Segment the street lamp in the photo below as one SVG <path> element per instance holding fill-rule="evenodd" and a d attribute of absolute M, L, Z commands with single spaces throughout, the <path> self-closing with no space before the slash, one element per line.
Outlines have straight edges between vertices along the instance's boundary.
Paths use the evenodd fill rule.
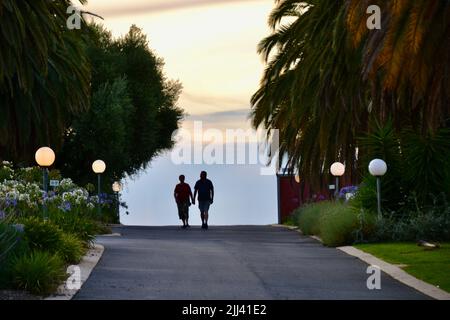
<path fill-rule="evenodd" d="M 330 170 L 331 174 L 336 178 L 335 192 L 335 196 L 336 200 L 338 198 L 339 188 L 339 177 L 343 176 L 345 172 L 345 165 L 339 162 L 336 162 L 332 164 Z"/>
<path fill-rule="evenodd" d="M 381 177 L 385 175 L 387 171 L 387 166 L 386 162 L 380 159 L 373 159 L 369 164 L 369 171 L 371 175 L 376 177 L 377 181 L 377 197 L 378 215 L 378 219 L 380 219 L 380 221 L 382 217 L 381 208 Z"/>
<path fill-rule="evenodd" d="M 101 174 L 105 172 L 106 168 L 106 165 L 104 161 L 101 160 L 97 160 L 93 162 L 92 166 L 92 170 L 97 174 L 98 178 L 98 203 L 97 208 L 99 218 L 100 217 L 101 211 L 100 204 L 101 184 Z"/>
<path fill-rule="evenodd" d="M 117 209 L 116 207 L 117 213 L 117 217 L 119 223 L 120 220 L 120 206 L 119 202 L 120 200 L 120 196 L 119 194 L 122 189 L 122 186 L 120 182 L 117 181 L 113 183 L 112 188 L 112 189 L 116 196 L 116 201 Z"/>
<path fill-rule="evenodd" d="M 50 167 L 54 162 L 56 157 L 54 152 L 51 148 L 47 147 L 43 147 L 39 149 L 38 149 L 35 154 L 35 159 L 37 163 L 43 170 L 43 184 L 44 196 L 46 196 L 48 192 L 48 167 Z M 44 215 L 44 219 L 47 219 L 47 210 L 45 204 L 45 198 L 43 202 Z"/>

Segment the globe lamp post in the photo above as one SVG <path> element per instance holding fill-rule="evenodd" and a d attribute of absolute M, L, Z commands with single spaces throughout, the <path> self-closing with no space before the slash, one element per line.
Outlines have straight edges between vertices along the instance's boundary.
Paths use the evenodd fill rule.
<path fill-rule="evenodd" d="M 43 203 L 44 219 L 47 219 L 47 209 L 45 203 L 45 197 L 47 196 L 48 190 L 48 169 L 55 161 L 55 154 L 53 150 L 51 148 L 47 147 L 41 147 L 36 151 L 35 156 L 36 163 L 42 168 L 43 172 L 43 184 L 44 196 Z"/>
<path fill-rule="evenodd" d="M 335 185 L 335 196 L 336 200 L 338 198 L 339 190 L 339 178 L 344 175 L 345 171 L 345 165 L 339 162 L 336 162 L 332 164 L 330 170 L 331 174 L 335 177 L 336 184 Z"/>
<path fill-rule="evenodd" d="M 98 179 L 98 193 L 97 191 L 98 198 L 98 202 L 97 207 L 98 215 L 100 218 L 101 212 L 100 204 L 101 184 L 101 174 L 105 172 L 106 168 L 106 165 L 104 161 L 100 160 L 95 160 L 92 165 L 92 169 L 95 174 L 97 174 Z"/>
<path fill-rule="evenodd" d="M 377 181 L 377 199 L 378 215 L 378 219 L 382 219 L 381 204 L 381 177 L 385 175 L 387 171 L 387 166 L 386 162 L 380 159 L 373 159 L 369 164 L 369 168 L 368 166 L 369 171 L 372 176 L 376 177 Z"/>
<path fill-rule="evenodd" d="M 112 189 L 116 196 L 116 201 L 117 209 L 116 207 L 117 213 L 117 220 L 119 223 L 120 219 L 120 207 L 119 200 L 120 202 L 120 197 L 119 193 L 121 192 L 122 188 L 122 186 L 120 182 L 117 181 L 113 183 L 112 188 Z"/>

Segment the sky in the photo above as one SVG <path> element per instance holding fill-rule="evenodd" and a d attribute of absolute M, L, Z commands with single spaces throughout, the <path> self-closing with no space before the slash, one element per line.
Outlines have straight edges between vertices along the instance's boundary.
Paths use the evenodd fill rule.
<path fill-rule="evenodd" d="M 274 3 L 272 0 L 91 0 L 83 9 L 99 15 L 105 19 L 102 23 L 117 37 L 125 34 L 133 23 L 143 29 L 148 36 L 150 48 L 165 61 L 164 69 L 168 78 L 181 80 L 184 89 L 178 104 L 189 114 L 181 126 L 186 130 L 192 130 L 195 121 L 202 121 L 204 129 L 216 129 L 223 133 L 228 129 L 249 129 L 250 97 L 257 89 L 265 66 L 256 51 L 257 43 L 270 33 L 267 20 Z M 215 164 L 181 165 L 173 164 L 170 150 L 156 158 L 147 169 L 131 179 L 127 179 L 122 197 L 129 206 L 128 215 L 122 210 L 121 223 L 133 225 L 173 225 L 179 223 L 173 198 L 173 190 L 179 174 L 185 174 L 189 183 L 193 186 L 201 170 L 207 170 L 217 189 L 216 201 L 211 208 L 211 223 L 222 225 L 275 223 L 277 215 L 276 176 L 260 176 L 261 164 L 245 165 L 219 165 Z M 200 220 L 197 209 L 191 207 L 192 224 L 199 224 Z M 190 141 L 180 141 L 181 145 Z"/>

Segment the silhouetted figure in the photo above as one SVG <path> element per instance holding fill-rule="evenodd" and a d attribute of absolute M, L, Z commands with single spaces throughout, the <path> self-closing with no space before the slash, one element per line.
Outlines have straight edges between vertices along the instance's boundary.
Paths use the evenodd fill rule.
<path fill-rule="evenodd" d="M 197 181 L 194 188 L 194 205 L 198 192 L 198 198 L 199 206 L 202 222 L 202 229 L 208 229 L 208 225 L 209 211 L 210 206 L 213 202 L 214 196 L 214 188 L 212 183 L 207 177 L 207 173 L 203 170 L 200 175 L 200 180 Z"/>
<path fill-rule="evenodd" d="M 180 183 L 175 187 L 174 194 L 175 200 L 177 204 L 179 217 L 183 224 L 182 228 L 186 228 L 190 227 L 188 222 L 189 218 L 189 208 L 191 204 L 191 199 L 193 204 L 195 203 L 193 195 L 189 184 L 185 183 L 185 176 L 180 174 L 179 179 Z"/>

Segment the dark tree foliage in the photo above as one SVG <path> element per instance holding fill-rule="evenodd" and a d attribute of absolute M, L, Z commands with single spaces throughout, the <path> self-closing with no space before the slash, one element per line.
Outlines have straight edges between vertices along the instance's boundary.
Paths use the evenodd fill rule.
<path fill-rule="evenodd" d="M 88 107 L 90 72 L 85 50 L 83 33 L 79 30 L 69 30 L 66 26 L 67 15 L 66 10 L 70 4 L 69 0 L 54 1 L 42 0 L 25 1 L 9 0 L 0 0 L 0 158 L 28 165 L 34 163 L 34 152 L 39 146 L 48 145 L 55 149 L 60 149 L 63 139 L 63 134 L 72 115 L 85 111 Z"/>
<path fill-rule="evenodd" d="M 181 89 L 181 83 L 167 80 L 163 72 L 163 61 L 149 49 L 147 38 L 138 27 L 132 26 L 128 34 L 119 40 L 112 39 L 111 34 L 100 26 L 90 25 L 88 50 L 92 68 L 92 87 L 91 107 L 89 111 L 74 117 L 66 135 L 63 149 L 58 155 L 58 163 L 64 175 L 72 177 L 79 183 L 83 184 L 96 181 L 91 168 L 91 163 L 97 159 L 105 160 L 107 167 L 104 177 L 104 186 L 108 192 L 113 181 L 136 173 L 147 166 L 154 156 L 173 145 L 172 134 L 178 127 L 184 111 L 176 106 Z"/>

